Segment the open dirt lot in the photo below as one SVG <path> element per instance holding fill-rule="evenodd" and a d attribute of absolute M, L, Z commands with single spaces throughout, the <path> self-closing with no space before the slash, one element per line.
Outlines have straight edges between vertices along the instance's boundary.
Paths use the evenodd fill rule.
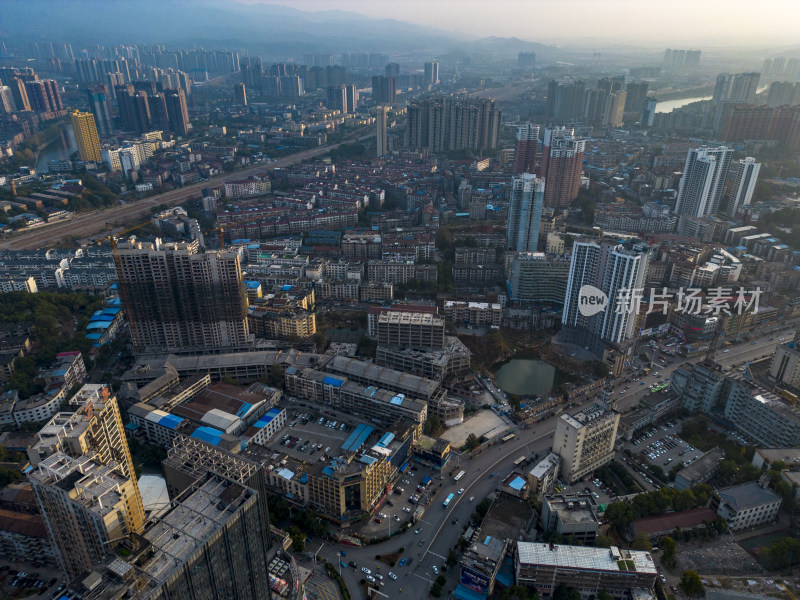
<path fill-rule="evenodd" d="M 468 436 L 472 433 L 479 437 L 484 436 L 490 439 L 496 437 L 508 430 L 509 425 L 499 417 L 490 411 L 486 410 L 482 410 L 467 418 L 464 422 L 445 431 L 441 436 L 444 439 L 448 440 L 453 448 L 461 448 L 465 443 Z"/>

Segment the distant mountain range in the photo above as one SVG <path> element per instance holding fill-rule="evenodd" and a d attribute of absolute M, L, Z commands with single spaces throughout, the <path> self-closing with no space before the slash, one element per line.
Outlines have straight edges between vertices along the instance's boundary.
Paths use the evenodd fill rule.
<path fill-rule="evenodd" d="M 378 52 L 427 51 L 431 54 L 456 50 L 500 54 L 514 54 L 520 51 L 551 52 L 553 47 L 514 38 L 491 37 L 475 40 L 472 36 L 455 34 L 392 19 L 375 19 L 352 12 L 337 10 L 310 12 L 280 5 L 227 2 L 172 0 L 72 0 L 66 3 L 41 0 L 4 0 L 0 38 L 13 42 L 24 40 L 70 41 L 76 50 L 96 44 L 107 45 L 125 43 L 157 43 L 175 47 L 241 47 L 266 56 L 297 56 L 305 52 L 338 52 L 371 51 Z"/>

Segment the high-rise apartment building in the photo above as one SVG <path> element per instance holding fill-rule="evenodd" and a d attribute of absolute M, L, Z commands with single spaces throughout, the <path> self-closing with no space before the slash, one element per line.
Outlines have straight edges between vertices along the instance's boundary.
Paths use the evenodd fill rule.
<path fill-rule="evenodd" d="M 105 600 L 111 598 L 137 598 L 156 600 L 179 597 L 185 600 L 209 600 L 213 598 L 235 598 L 241 600 L 267 600 L 271 598 L 269 564 L 274 555 L 269 553 L 270 525 L 262 506 L 266 504 L 265 492 L 240 483 L 227 475 L 224 471 L 204 471 L 153 520 L 122 556 L 109 556 L 105 563 L 93 569 L 92 586 L 87 591 L 84 581 L 77 591 L 86 600 Z"/>
<path fill-rule="evenodd" d="M 424 63 L 424 80 L 426 86 L 437 85 L 439 82 L 439 61 L 432 61 Z"/>
<path fill-rule="evenodd" d="M 553 80 L 548 84 L 547 105 L 547 114 L 557 120 L 564 121 L 584 118 L 585 114 L 586 92 L 586 87 L 584 81 L 559 81 Z"/>
<path fill-rule="evenodd" d="M 559 127 L 545 128 L 541 162 L 539 173 L 547 183 L 545 188 L 544 207 L 566 207 L 577 197 L 580 184 L 585 146 L 585 140 L 575 138 L 573 128 Z"/>
<path fill-rule="evenodd" d="M 394 105 L 396 102 L 396 78 L 393 76 L 377 75 L 372 77 L 372 101 L 376 104 Z"/>
<path fill-rule="evenodd" d="M 376 138 L 377 156 L 385 156 L 388 152 L 387 118 L 389 107 L 383 106 L 378 106 L 376 113 Z"/>
<path fill-rule="evenodd" d="M 596 350 L 604 344 L 619 344 L 633 337 L 638 316 L 634 291 L 643 289 L 647 270 L 650 249 L 645 243 L 631 241 L 622 243 L 603 240 L 599 241 L 574 242 L 562 318 L 562 323 L 568 336 L 581 341 L 581 345 L 592 345 Z M 587 301 L 584 286 L 591 286 L 601 291 L 606 300 L 605 309 L 587 316 L 585 308 Z"/>
<path fill-rule="evenodd" d="M 247 106 L 246 87 L 244 83 L 240 82 L 235 84 L 234 89 L 234 100 L 237 105 L 243 106 Z"/>
<path fill-rule="evenodd" d="M 346 100 L 346 113 L 355 113 L 358 106 L 359 94 L 357 86 L 354 84 L 345 84 Z"/>
<path fill-rule="evenodd" d="M 188 114 L 188 110 L 185 92 L 181 89 L 167 91 L 164 95 L 166 102 L 168 116 L 171 131 L 180 136 L 187 136 L 191 127 Z"/>
<path fill-rule="evenodd" d="M 92 113 L 86 113 L 75 110 L 71 115 L 71 121 L 76 142 L 81 160 L 88 162 L 101 162 L 100 142 L 94 116 Z"/>
<path fill-rule="evenodd" d="M 30 104 L 31 109 L 35 112 L 49 112 L 63 109 L 60 93 L 56 80 L 34 80 L 25 82 L 26 93 Z"/>
<path fill-rule="evenodd" d="M 657 104 L 658 103 L 657 99 L 648 96 L 643 102 L 641 121 L 641 125 L 644 127 L 653 127 Z"/>
<path fill-rule="evenodd" d="M 626 90 L 627 94 L 626 94 L 624 110 L 625 113 L 638 113 L 642 110 L 643 104 L 647 96 L 649 82 L 645 81 L 627 83 Z"/>
<path fill-rule="evenodd" d="M 113 460 L 104 464 L 93 452 L 74 458 L 58 451 L 39 463 L 28 476 L 60 568 L 71 578 L 75 578 L 103 562 L 119 542 L 134 533 L 141 533 L 145 519 L 135 478 L 124 475 Z"/>
<path fill-rule="evenodd" d="M 536 161 L 538 148 L 539 126 L 530 123 L 527 123 L 517 128 L 513 173 L 515 175 L 521 175 L 524 173 L 535 173 Z"/>
<path fill-rule="evenodd" d="M 519 252 L 533 252 L 537 250 L 541 217 L 546 185 L 545 179 L 537 178 L 533 173 L 525 173 L 520 176 L 512 177 L 511 194 L 508 211 L 507 232 L 507 249 Z"/>
<path fill-rule="evenodd" d="M 326 105 L 328 109 L 335 110 L 339 110 L 343 113 L 347 113 L 347 107 L 348 109 L 346 86 L 344 85 L 340 85 L 336 86 L 330 86 L 327 90 L 327 100 Z"/>
<path fill-rule="evenodd" d="M 795 83 L 787 81 L 776 81 L 771 84 L 768 91 L 766 103 L 769 107 L 787 106 L 800 104 L 800 83 Z"/>
<path fill-rule="evenodd" d="M 119 245 L 118 277 L 121 295 L 135 343 L 138 348 L 153 347 L 168 349 L 206 349 L 245 346 L 250 338 L 247 320 L 247 299 L 241 269 L 240 254 L 235 251 L 200 252 L 197 240 L 191 242 L 170 244 L 124 243 Z"/>
<path fill-rule="evenodd" d="M 108 96 L 107 91 L 104 85 L 97 85 L 88 89 L 87 92 L 90 110 L 94 116 L 96 125 L 99 135 L 106 136 L 112 131 L 112 125 L 110 113 L 108 105 Z"/>
<path fill-rule="evenodd" d="M 562 476 L 569 484 L 573 483 L 612 460 L 615 452 L 616 435 L 621 415 L 602 403 L 596 403 L 573 415 L 565 414 L 558 419 L 554 435 L 552 451 L 562 458 Z"/>
<path fill-rule="evenodd" d="M 515 254 L 511 261 L 509 286 L 511 301 L 521 306 L 552 306 L 560 308 L 563 304 L 566 292 L 570 268 L 570 260 L 560 255 L 548 255 L 542 252 L 524 252 Z"/>
<path fill-rule="evenodd" d="M 145 516 L 134 468 L 116 399 L 105 385 L 85 384 L 69 402 L 75 413 L 59 412 L 36 435 L 36 441 L 28 448 L 28 457 L 34 469 L 29 476 L 61 568 L 71 576 L 77 576 L 99 562 L 113 548 L 111 544 L 133 533 L 141 533 Z"/>
<path fill-rule="evenodd" d="M 755 102 L 760 77 L 760 73 L 753 72 L 736 74 L 722 73 L 717 76 L 715 87 L 712 99 L 715 103 L 730 102 L 738 102 L 752 104 Z"/>
<path fill-rule="evenodd" d="M 408 139 L 409 147 L 415 150 L 428 149 L 432 152 L 438 153 L 447 151 L 468 149 L 479 152 L 496 148 L 501 118 L 501 112 L 495 108 L 494 101 L 490 99 L 464 100 L 447 97 L 433 97 L 411 102 L 408 106 Z"/>
<path fill-rule="evenodd" d="M 678 226 L 680 232 L 684 230 L 683 222 L 688 218 L 705 218 L 716 215 L 719 210 L 729 169 L 733 149 L 725 146 L 713 147 L 702 146 L 688 151 L 679 188 L 675 211 L 680 220 Z"/>
<path fill-rule="evenodd" d="M 20 77 L 12 77 L 5 83 L 9 86 L 17 111 L 31 111 L 31 105 L 29 100 L 25 83 Z"/>
<path fill-rule="evenodd" d="M 731 183 L 731 188 L 726 212 L 728 216 L 732 218 L 750 206 L 751 201 L 754 193 L 761 164 L 757 162 L 751 157 L 747 157 L 736 162 L 733 167 L 734 171 Z"/>

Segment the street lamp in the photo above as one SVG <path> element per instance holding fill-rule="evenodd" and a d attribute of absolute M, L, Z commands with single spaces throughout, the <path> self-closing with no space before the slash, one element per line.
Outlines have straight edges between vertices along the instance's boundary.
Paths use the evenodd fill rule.
<path fill-rule="evenodd" d="M 341 552 L 336 552 L 339 564 L 339 572 L 340 578 L 342 577 L 341 570 L 341 562 L 342 564 L 341 557 Z"/>

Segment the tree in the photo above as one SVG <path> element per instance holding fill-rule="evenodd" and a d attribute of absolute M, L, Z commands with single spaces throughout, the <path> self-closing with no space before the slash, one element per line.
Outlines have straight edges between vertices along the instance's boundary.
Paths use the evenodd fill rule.
<path fill-rule="evenodd" d="M 646 551 L 652 551 L 652 545 L 646 532 L 640 532 L 636 534 L 636 535 L 632 543 L 631 548 L 635 550 Z"/>
<path fill-rule="evenodd" d="M 432 413 L 430 413 L 427 418 L 424 425 L 424 431 L 425 435 L 435 435 L 441 428 L 441 422 L 438 416 Z"/>
<path fill-rule="evenodd" d="M 608 523 L 615 527 L 620 536 L 624 534 L 625 530 L 630 524 L 634 517 L 632 507 L 625 502 L 619 501 L 611 504 L 606 508 L 605 517 Z"/>
<path fill-rule="evenodd" d="M 305 550 L 305 545 L 306 535 L 301 532 L 298 528 L 293 526 L 289 531 L 289 535 L 292 541 L 292 545 L 295 551 L 302 552 Z"/>
<path fill-rule="evenodd" d="M 597 596 L 597 600 L 613 600 L 613 596 L 610 593 L 605 590 L 602 590 L 598 592 Z"/>
<path fill-rule="evenodd" d="M 465 447 L 467 451 L 472 450 L 476 448 L 480 445 L 480 441 L 474 433 L 470 433 L 467 438 L 465 443 Z"/>
<path fill-rule="evenodd" d="M 617 543 L 615 541 L 612 537 L 605 535 L 598 535 L 595 540 L 595 547 L 609 548 Z"/>
<path fill-rule="evenodd" d="M 580 594 L 575 588 L 569 587 L 562 583 L 555 588 L 552 596 L 553 600 L 580 600 Z"/>
<path fill-rule="evenodd" d="M 667 536 L 661 541 L 662 557 L 662 562 L 666 565 L 673 565 L 675 560 L 677 544 L 672 537 Z"/>
<path fill-rule="evenodd" d="M 504 590 L 501 597 L 502 600 L 538 600 L 539 596 L 535 588 L 524 586 L 511 585 Z"/>
<path fill-rule="evenodd" d="M 509 404 L 511 405 L 515 412 L 519 412 L 521 409 L 521 401 L 520 397 L 516 394 L 511 394 L 509 397 Z"/>
<path fill-rule="evenodd" d="M 679 586 L 690 596 L 699 596 L 703 594 L 704 588 L 701 580 L 698 574 L 692 570 L 688 570 L 683 573 Z"/>

